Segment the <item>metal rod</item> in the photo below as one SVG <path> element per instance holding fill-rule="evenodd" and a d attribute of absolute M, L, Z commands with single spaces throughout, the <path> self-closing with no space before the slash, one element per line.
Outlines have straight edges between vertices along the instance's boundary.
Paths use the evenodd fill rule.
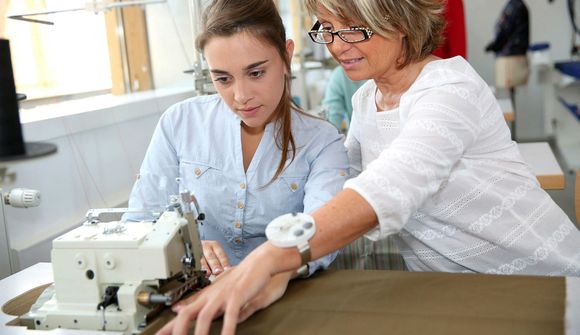
<path fill-rule="evenodd" d="M 132 6 L 164 3 L 168 0 L 129 0 L 122 2 L 116 2 L 98 1 L 94 0 L 87 2 L 86 7 L 84 7 L 50 10 L 29 13 L 8 15 L 8 18 L 11 19 L 36 23 L 50 25 L 54 25 L 54 22 L 44 20 L 32 19 L 27 17 L 42 15 L 54 14 L 77 11 L 92 11 L 96 13 L 113 9 Z"/>
<path fill-rule="evenodd" d="M 12 257 L 7 224 L 5 216 L 4 195 L 3 197 L 2 188 L 0 188 L 0 224 L 1 228 L 0 233 L 0 245 L 2 245 L 2 249 L 0 251 L 1 258 L 0 259 L 0 264 L 2 265 L 0 271 L 0 279 L 4 278 L 12 274 L 14 270 L 13 262 Z"/>
<path fill-rule="evenodd" d="M 39 20 L 27 18 L 26 17 L 34 16 L 51 14 L 69 12 L 78 11 L 82 11 L 86 9 L 84 6 L 79 8 L 59 9 L 55 10 L 51 10 L 36 12 L 21 14 L 16 14 L 7 16 L 10 19 L 25 21 L 43 24 L 53 25 L 54 23 L 49 21 Z"/>
<path fill-rule="evenodd" d="M 196 95 L 203 95 L 206 93 L 205 86 L 206 81 L 206 77 L 203 70 L 203 55 L 194 47 L 193 60 L 193 77 L 195 92 Z M 201 0 L 192 0 L 188 2 L 189 6 L 192 36 L 195 40 L 199 33 L 200 28 L 200 24 L 202 17 L 202 4 Z"/>
<path fill-rule="evenodd" d="M 122 65 L 123 73 L 124 93 L 128 93 L 133 91 L 132 85 L 130 81 L 128 54 L 126 40 L 124 25 L 124 20 L 122 10 L 120 7 L 115 9 L 116 21 L 116 32 L 120 48 L 121 54 Z"/>
<path fill-rule="evenodd" d="M 124 7 L 140 5 L 158 4 L 167 2 L 167 0 L 141 0 L 127 1 L 128 0 L 121 2 L 117 2 L 109 4 L 106 5 L 106 9 L 110 9 L 120 7 Z"/>
<path fill-rule="evenodd" d="M 201 20 L 201 15 L 202 7 L 201 0 L 192 0 L 188 2 L 189 6 L 190 16 L 190 20 L 192 33 L 192 37 L 195 39 L 199 33 L 199 29 Z M 196 50 L 194 50 L 194 62 L 193 66 L 195 71 L 201 70 L 202 54 Z"/>

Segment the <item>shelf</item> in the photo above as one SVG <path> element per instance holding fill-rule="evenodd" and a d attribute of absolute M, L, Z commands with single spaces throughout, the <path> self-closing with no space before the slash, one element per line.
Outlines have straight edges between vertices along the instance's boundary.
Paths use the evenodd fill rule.
<path fill-rule="evenodd" d="M 566 61 L 564 62 L 558 62 L 554 64 L 555 68 L 559 70 L 562 73 L 566 75 L 571 76 L 577 79 L 580 79 L 580 61 Z"/>

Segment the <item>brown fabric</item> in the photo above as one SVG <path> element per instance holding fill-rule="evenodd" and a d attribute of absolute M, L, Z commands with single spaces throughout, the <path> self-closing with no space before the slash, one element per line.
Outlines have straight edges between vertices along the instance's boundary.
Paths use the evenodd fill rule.
<path fill-rule="evenodd" d="M 20 316 L 28 312 L 32 306 L 36 301 L 41 294 L 49 286 L 53 283 L 49 283 L 34 288 L 12 299 L 5 303 L 2 307 L 2 312 L 9 315 L 16 316 Z"/>
<path fill-rule="evenodd" d="M 562 277 L 498 276 L 473 274 L 425 273 L 390 271 L 367 271 L 340 270 L 323 272 L 310 279 L 296 280 L 291 283 L 283 299 L 238 326 L 238 334 L 398 334 L 462 335 L 493 334 L 525 335 L 544 334 L 564 334 L 565 281 Z M 174 316 L 168 309 L 141 334 L 151 335 Z M 219 334 L 221 323 L 218 319 L 212 327 L 212 334 Z"/>
<path fill-rule="evenodd" d="M 564 278 L 521 276 L 501 276 L 437 273 L 418 273 L 391 271 L 345 271 L 326 271 L 315 278 L 293 282 L 284 298 L 269 308 L 256 314 L 246 322 L 239 325 L 237 334 L 429 334 L 433 335 L 440 334 L 504 334 L 508 335 L 564 334 L 565 282 Z M 218 334 L 222 321 L 217 321 L 212 329 L 212 334 Z"/>

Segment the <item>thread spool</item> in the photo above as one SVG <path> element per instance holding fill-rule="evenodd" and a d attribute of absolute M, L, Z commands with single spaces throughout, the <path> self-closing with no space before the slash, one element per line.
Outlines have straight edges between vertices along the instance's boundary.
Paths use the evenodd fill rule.
<path fill-rule="evenodd" d="M 20 122 L 18 100 L 25 99 L 25 95 L 16 93 L 14 78 L 11 60 L 9 41 L 5 39 L 0 39 L 0 162 L 9 161 L 21 160 L 44 156 L 54 153 L 58 150 L 55 145 L 49 143 L 35 142 L 25 143 L 23 140 L 22 128 Z"/>
<path fill-rule="evenodd" d="M 0 39 L 0 132 L 0 157 L 4 157 L 24 155 L 26 151 L 23 139 L 19 115 L 19 110 L 15 85 L 11 60 L 9 41 L 4 39 Z"/>

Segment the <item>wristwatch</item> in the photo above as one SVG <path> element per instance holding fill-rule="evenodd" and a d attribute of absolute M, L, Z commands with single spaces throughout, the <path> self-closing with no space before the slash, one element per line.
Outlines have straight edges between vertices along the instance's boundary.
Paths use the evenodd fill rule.
<path fill-rule="evenodd" d="M 301 255 L 301 267 L 295 272 L 300 276 L 308 275 L 308 263 L 311 259 L 310 247 L 308 242 L 316 232 L 315 220 L 309 215 L 302 213 L 292 213 L 280 216 L 276 218 L 267 225 L 265 233 L 268 239 L 274 246 L 285 248 L 296 247 Z"/>

